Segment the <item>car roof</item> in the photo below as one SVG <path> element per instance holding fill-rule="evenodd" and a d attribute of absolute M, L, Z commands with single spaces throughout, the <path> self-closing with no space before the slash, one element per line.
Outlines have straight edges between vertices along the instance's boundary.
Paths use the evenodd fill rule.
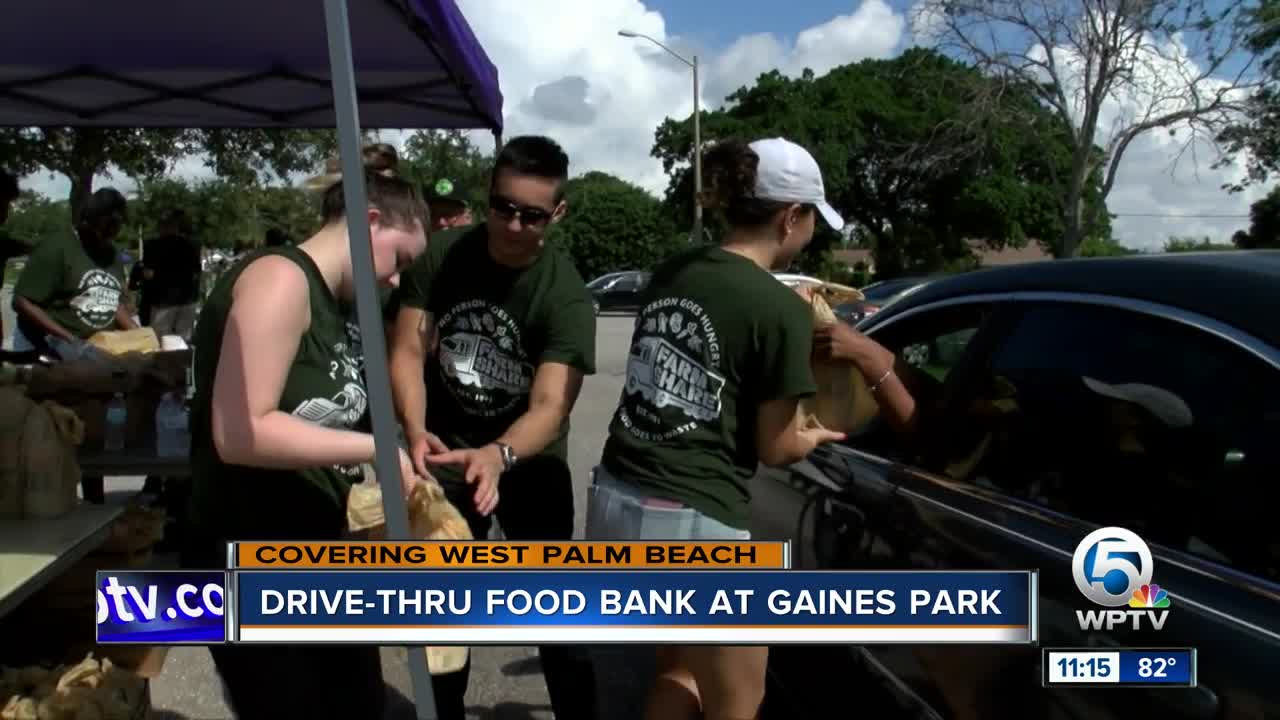
<path fill-rule="evenodd" d="M 1235 251 L 1165 254 L 1044 261 L 986 269 L 932 280 L 876 316 L 878 322 L 918 306 L 961 296 L 1023 292 L 1055 292 L 1104 295 L 1152 302 L 1186 310 L 1229 324 L 1280 349 L 1280 324 L 1273 315 L 1280 307 L 1280 251 Z"/>

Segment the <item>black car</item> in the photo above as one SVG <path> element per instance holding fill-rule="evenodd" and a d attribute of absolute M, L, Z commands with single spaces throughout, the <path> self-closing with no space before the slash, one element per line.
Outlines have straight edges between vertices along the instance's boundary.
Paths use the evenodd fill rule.
<path fill-rule="evenodd" d="M 647 285 L 650 276 L 648 272 L 634 271 L 625 271 L 604 275 L 587 284 L 588 289 L 592 294 L 596 314 L 608 311 L 638 311 L 641 292 Z"/>
<path fill-rule="evenodd" d="M 927 282 L 930 278 L 921 276 L 901 277 L 874 283 L 860 289 L 864 296 L 862 300 L 837 305 L 833 310 L 837 317 L 850 324 L 854 324 L 877 312 L 886 305 Z"/>
<path fill-rule="evenodd" d="M 858 328 L 892 350 L 919 409 L 915 431 L 899 435 L 877 420 L 842 444 L 825 446 L 787 472 L 763 472 L 755 481 L 753 537 L 792 539 L 797 566 L 831 569 L 1039 569 L 1040 642 L 1044 647 L 1198 647 L 1199 685 L 1190 689 L 1042 689 L 1038 647 L 912 646 L 781 648 L 771 656 L 767 706 L 771 717 L 820 717 L 824 708 L 868 703 L 875 717 L 1089 719 L 1280 718 L 1280 688 L 1273 676 L 1280 659 L 1280 533 L 1276 532 L 1274 487 L 1280 468 L 1280 252 L 1235 252 L 1039 262 L 936 280 L 862 322 Z M 1149 546 L 1154 567 L 1151 581 L 1167 590 L 1172 600 L 1163 629 L 1083 631 L 1075 611 L 1096 609 L 1073 580 L 1073 554 L 1090 531 L 1111 525 L 1134 531 Z"/>

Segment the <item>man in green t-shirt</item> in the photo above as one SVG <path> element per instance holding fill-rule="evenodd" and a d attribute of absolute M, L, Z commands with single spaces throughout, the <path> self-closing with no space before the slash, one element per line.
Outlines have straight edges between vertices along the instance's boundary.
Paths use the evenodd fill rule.
<path fill-rule="evenodd" d="M 124 195 L 113 189 L 105 188 L 96 192 L 88 199 L 73 233 L 43 239 L 32 253 L 15 287 L 13 305 L 21 334 L 29 346 L 42 350 L 61 348 L 65 351 L 81 346 L 84 340 L 103 330 L 136 328 L 125 299 L 125 272 L 114 242 L 125 222 L 127 205 Z"/>
<path fill-rule="evenodd" d="M 513 138 L 497 156 L 491 180 L 489 210 L 484 224 L 433 233 L 427 252 L 402 276 L 391 362 L 396 404 L 416 466 L 435 476 L 481 540 L 489 533 L 491 512 L 496 514 L 504 534 L 512 540 L 568 540 L 573 536 L 573 484 L 566 457 L 569 417 L 585 375 L 595 373 L 595 315 L 583 280 L 566 253 L 548 242 L 548 231 L 564 215 L 568 158 L 556 143 L 545 137 Z M 557 646 L 539 648 L 554 714 L 561 720 L 595 717 L 595 683 L 590 661 L 581 648 Z M 436 679 L 440 717 L 461 717 L 466 669 Z"/>

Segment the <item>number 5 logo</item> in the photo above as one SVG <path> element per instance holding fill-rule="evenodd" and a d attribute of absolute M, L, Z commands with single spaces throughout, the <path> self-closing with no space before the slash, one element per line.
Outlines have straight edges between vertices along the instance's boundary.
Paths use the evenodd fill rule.
<path fill-rule="evenodd" d="M 1153 569 L 1152 555 L 1148 546 L 1137 534 L 1123 528 L 1109 527 L 1093 531 L 1081 541 L 1073 553 L 1072 570 L 1077 587 L 1085 597 L 1096 604 L 1108 607 L 1125 606 L 1134 591 L 1151 581 Z"/>

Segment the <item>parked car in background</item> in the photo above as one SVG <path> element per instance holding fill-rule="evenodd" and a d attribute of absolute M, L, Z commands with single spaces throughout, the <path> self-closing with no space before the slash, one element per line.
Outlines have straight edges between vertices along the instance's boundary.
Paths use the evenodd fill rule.
<path fill-rule="evenodd" d="M 639 271 L 625 271 L 605 275 L 592 281 L 587 286 L 592 295 L 596 314 L 609 311 L 622 312 L 633 312 L 639 310 L 640 297 L 649 280 L 650 273 Z"/>
<path fill-rule="evenodd" d="M 850 324 L 855 324 L 877 312 L 891 302 L 924 285 L 930 278 L 921 276 L 903 277 L 873 283 L 861 289 L 864 296 L 863 300 L 842 304 L 832 309 L 837 317 Z"/>
<path fill-rule="evenodd" d="M 1280 252 L 1233 251 L 1032 263 L 936 279 L 864 321 L 858 328 L 897 354 L 899 373 L 917 402 L 918 424 L 909 436 L 876 421 L 842 443 L 824 446 L 789 471 L 756 477 L 751 531 L 754 539 L 792 539 L 795 566 L 828 569 L 1038 569 L 1040 644 L 1047 647 L 1197 647 L 1198 686 L 1190 689 L 1043 689 L 1040 648 L 1028 646 L 896 646 L 784 648 L 770 655 L 769 717 L 818 717 L 849 702 L 851 682 L 877 701 L 877 717 L 1108 720 L 1158 714 L 1164 720 L 1280 717 L 1280 694 L 1269 658 L 1280 658 L 1280 534 L 1275 530 L 1272 485 L 1280 472 L 1280 341 Z M 1081 630 L 1075 611 L 1099 609 L 1078 590 L 1072 567 L 1077 546 L 1093 529 L 1123 527 L 1143 538 L 1152 555 L 1152 581 L 1172 598 L 1163 627 Z M 1121 571 L 1128 566 L 1123 554 L 1106 558 Z"/>
<path fill-rule="evenodd" d="M 825 281 L 802 274 L 782 273 L 774 272 L 774 277 L 787 286 L 793 288 L 808 285 L 822 285 Z"/>

